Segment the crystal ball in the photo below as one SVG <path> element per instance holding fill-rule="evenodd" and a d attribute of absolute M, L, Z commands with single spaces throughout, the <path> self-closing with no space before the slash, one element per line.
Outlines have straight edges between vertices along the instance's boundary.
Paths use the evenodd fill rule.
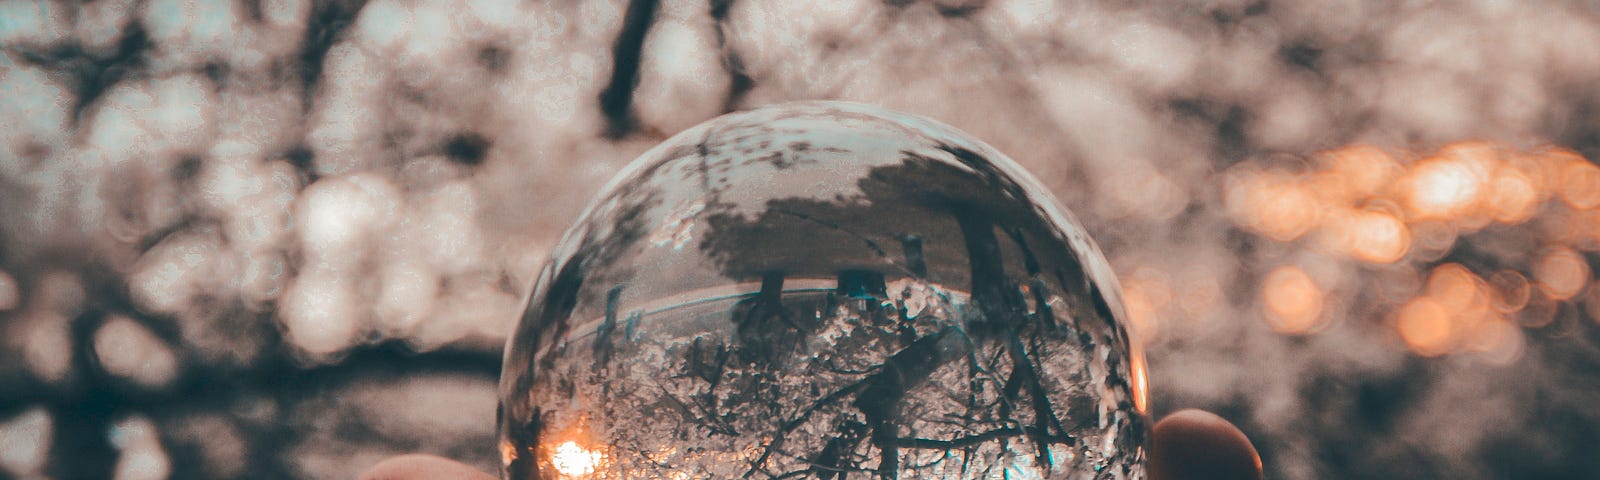
<path fill-rule="evenodd" d="M 807 101 L 721 116 L 675 135 L 631 163 L 605 187 L 553 251 L 534 288 L 504 356 L 499 425 L 505 479 L 917 478 L 934 479 L 1142 478 L 1147 428 L 1143 358 L 1129 342 L 1119 287 L 1105 258 L 1080 225 L 1039 182 L 1003 154 L 962 132 L 925 118 L 858 104 Z"/>

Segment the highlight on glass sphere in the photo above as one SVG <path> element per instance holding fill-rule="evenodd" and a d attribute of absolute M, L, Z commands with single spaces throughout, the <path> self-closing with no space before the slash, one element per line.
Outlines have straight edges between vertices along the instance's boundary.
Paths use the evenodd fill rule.
<path fill-rule="evenodd" d="M 996 150 L 950 127 L 922 118 L 858 104 L 808 101 L 725 115 L 680 133 L 642 155 L 607 186 L 556 247 L 508 344 L 501 382 L 500 441 L 504 478 L 516 479 L 916 478 L 921 479 L 1142 478 L 1147 427 L 1141 356 L 1130 348 L 1118 286 L 1104 257 L 1079 225 L 1037 181 Z"/>

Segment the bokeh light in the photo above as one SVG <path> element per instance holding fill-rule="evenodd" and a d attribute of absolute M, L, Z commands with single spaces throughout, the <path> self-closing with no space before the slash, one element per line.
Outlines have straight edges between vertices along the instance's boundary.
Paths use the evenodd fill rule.
<path fill-rule="evenodd" d="M 116 422 L 107 434 L 108 440 L 120 453 L 113 471 L 115 480 L 158 480 L 168 478 L 171 474 L 172 466 L 159 437 L 160 433 L 156 424 L 148 418 L 141 416 L 134 416 Z"/>
<path fill-rule="evenodd" d="M 1317 226 L 1321 218 L 1322 206 L 1311 189 L 1298 178 L 1283 172 L 1267 171 L 1244 171 L 1230 179 L 1229 204 L 1237 205 L 1236 214 L 1241 215 L 1244 225 L 1271 239 L 1279 241 L 1293 241 Z"/>
<path fill-rule="evenodd" d="M 1428 297 L 1419 297 L 1401 307 L 1394 322 L 1401 337 L 1412 351 L 1424 356 L 1436 356 L 1449 352 L 1455 334 L 1450 315 L 1450 311 L 1438 302 Z"/>
<path fill-rule="evenodd" d="M 0 468 L 21 475 L 37 474 L 45 465 L 49 448 L 52 438 L 52 428 L 55 422 L 51 414 L 41 407 L 32 407 L 8 419 L 0 420 Z"/>
<path fill-rule="evenodd" d="M 1570 248 L 1564 247 L 1554 247 L 1540 255 L 1532 266 L 1533 274 L 1540 291 L 1552 300 L 1567 300 L 1581 291 L 1590 280 L 1590 271 L 1588 263 L 1582 255 Z"/>
<path fill-rule="evenodd" d="M 1265 277 L 1262 295 L 1267 311 L 1269 325 L 1278 332 L 1295 335 L 1310 333 L 1322 325 L 1323 291 L 1311 277 L 1301 268 L 1294 266 L 1282 266 L 1273 270 Z"/>
<path fill-rule="evenodd" d="M 1408 253 L 1411 246 L 1410 230 L 1397 215 L 1380 210 L 1362 210 L 1348 213 L 1345 217 L 1339 220 L 1341 224 L 1336 227 L 1340 249 L 1352 258 L 1371 263 L 1393 263 L 1400 260 Z"/>
<path fill-rule="evenodd" d="M 1484 202 L 1494 220 L 1506 224 L 1517 224 L 1529 219 L 1536 213 L 1541 193 L 1532 179 L 1524 172 L 1514 167 L 1504 166 L 1489 186 L 1490 190 Z"/>
<path fill-rule="evenodd" d="M 93 345 L 99 361 L 110 374 L 125 378 L 142 387 L 154 389 L 163 387 L 174 381 L 180 366 L 175 355 L 168 346 L 146 328 L 131 319 L 120 316 L 114 316 L 105 320 L 93 337 Z"/>
<path fill-rule="evenodd" d="M 1570 153 L 1560 155 L 1563 161 L 1559 171 L 1559 192 L 1561 197 L 1572 209 L 1592 209 L 1600 206 L 1600 167 L 1582 158 Z"/>
<path fill-rule="evenodd" d="M 32 376 L 47 383 L 59 383 L 67 380 L 72 373 L 72 363 L 75 356 L 81 354 L 74 351 L 73 339 L 68 327 L 69 318 L 55 311 L 47 310 L 33 310 L 15 319 L 9 327 L 8 338 L 16 339 L 13 347 L 22 353 L 22 359 Z"/>
<path fill-rule="evenodd" d="M 1468 350 L 1490 364 L 1507 365 L 1521 357 L 1526 341 L 1522 328 L 1541 328 L 1556 318 L 1562 302 L 1574 301 L 1591 284 L 1592 270 L 1584 252 L 1600 249 L 1599 205 L 1600 167 L 1572 150 L 1556 147 L 1525 149 L 1488 141 L 1447 143 L 1432 153 L 1388 153 L 1373 146 L 1357 145 L 1324 152 L 1300 174 L 1245 163 L 1228 169 L 1224 190 L 1235 224 L 1276 242 L 1294 242 L 1308 232 L 1318 232 L 1313 247 L 1366 265 L 1398 264 L 1401 273 L 1379 276 L 1391 280 L 1374 284 L 1375 294 L 1391 300 L 1390 323 L 1409 351 L 1428 358 Z M 1285 266 L 1261 274 L 1263 311 L 1272 327 L 1282 333 L 1303 334 L 1317 324 L 1299 312 L 1312 310 L 1327 295 L 1300 269 Z M 1449 259 L 1461 254 L 1463 245 L 1512 263 L 1507 267 L 1480 273 Z M 1543 245 L 1510 243 L 1509 228 L 1529 228 L 1548 233 Z M 1416 296 L 1404 297 L 1409 288 L 1394 282 L 1411 277 L 1412 268 L 1421 272 Z M 1480 231 L 1490 235 L 1494 243 L 1482 243 Z M 1270 192 L 1316 192 L 1284 195 Z"/>
<path fill-rule="evenodd" d="M 1480 358 L 1490 364 L 1500 366 L 1508 365 L 1519 359 L 1525 349 L 1525 339 L 1522 329 L 1510 322 L 1498 319 L 1481 322 L 1471 331 L 1467 347 L 1470 351 L 1478 353 Z"/>
<path fill-rule="evenodd" d="M 1399 187 L 1403 190 L 1403 199 L 1410 215 L 1419 220 L 1456 218 L 1470 212 L 1482 191 L 1487 179 L 1484 165 L 1475 157 L 1467 158 L 1437 157 L 1422 160 L 1411 166 L 1408 176 Z"/>
<path fill-rule="evenodd" d="M 1164 273 L 1152 267 L 1142 267 L 1135 270 L 1122 281 L 1124 303 L 1129 317 L 1129 333 L 1136 341 L 1146 343 L 1156 341 L 1161 335 L 1165 312 L 1173 298 L 1174 291 Z"/>

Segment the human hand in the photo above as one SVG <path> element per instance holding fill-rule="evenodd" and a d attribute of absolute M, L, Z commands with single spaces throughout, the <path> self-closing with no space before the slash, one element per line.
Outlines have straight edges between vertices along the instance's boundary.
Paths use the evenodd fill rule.
<path fill-rule="evenodd" d="M 1259 480 L 1262 474 L 1259 456 L 1251 443 L 1238 428 L 1220 417 L 1200 410 L 1183 410 L 1167 416 L 1155 426 L 1148 465 L 1150 478 L 1154 480 Z M 367 471 L 359 478 L 363 480 L 496 480 L 493 476 L 463 464 L 435 456 L 412 454 L 387 459 Z"/>
<path fill-rule="evenodd" d="M 1262 466 L 1258 453 L 1243 432 L 1223 418 L 1201 410 L 1187 409 L 1166 416 L 1154 427 L 1147 472 L 1152 480 L 1259 480 L 1262 476 Z"/>

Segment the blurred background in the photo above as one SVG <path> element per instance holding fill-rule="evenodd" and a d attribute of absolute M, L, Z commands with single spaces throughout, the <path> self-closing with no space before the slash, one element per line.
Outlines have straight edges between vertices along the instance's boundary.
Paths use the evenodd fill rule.
<path fill-rule="evenodd" d="M 979 0 L 638 0 L 592 1 L 0 0 L 0 478 L 348 478 L 390 454 L 423 450 L 495 468 L 494 409 L 500 350 L 538 265 L 590 195 L 623 164 L 666 136 L 724 112 L 798 99 L 851 99 L 930 116 L 987 140 L 1032 170 L 1085 222 L 1120 272 L 1134 331 L 1150 357 L 1154 412 L 1203 407 L 1235 421 L 1257 442 L 1270 478 L 1600 478 L 1600 287 L 1594 282 L 1600 242 L 1600 7 L 1581 1 L 1182 1 L 1138 8 L 1107 1 Z"/>

